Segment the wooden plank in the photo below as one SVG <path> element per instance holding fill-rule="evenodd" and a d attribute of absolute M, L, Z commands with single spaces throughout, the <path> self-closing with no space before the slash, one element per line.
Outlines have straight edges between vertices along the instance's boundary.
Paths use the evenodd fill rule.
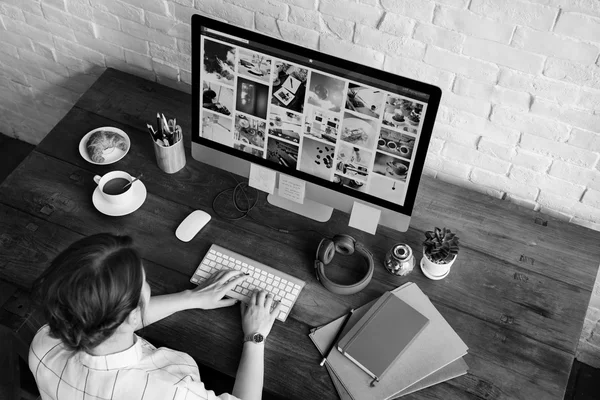
<path fill-rule="evenodd" d="M 528 271 L 521 264 L 513 265 L 481 252 L 464 247 L 453 271 L 442 284 L 426 279 L 419 270 L 409 277 L 421 286 L 436 301 L 444 302 L 462 310 L 465 304 L 469 304 L 468 312 L 481 318 L 503 324 L 508 320 L 513 328 L 540 341 L 570 352 L 575 352 L 591 292 L 547 277 L 536 271 Z M 223 221 L 221 233 L 214 234 L 213 224 L 219 220 L 210 209 L 205 209 L 216 217 L 202 233 L 212 238 L 197 249 L 205 251 L 212 242 L 222 240 L 237 251 L 279 267 L 286 262 L 306 266 L 301 270 L 291 268 L 288 272 L 305 280 L 314 280 L 308 255 L 314 254 L 320 235 L 307 235 L 303 232 L 286 235 L 274 235 L 270 229 L 247 220 L 236 222 L 235 227 L 248 233 L 235 236 L 235 240 L 228 239 L 232 225 Z M 201 204 L 208 208 L 215 193 L 229 186 L 223 183 L 227 178 L 223 172 L 196 162 L 189 162 L 182 177 L 164 178 L 165 174 L 152 167 L 146 169 L 147 162 L 142 149 L 137 149 L 127 162 L 129 168 L 137 172 L 143 171 L 149 192 L 189 206 Z M 383 291 L 401 284 L 405 279 L 390 275 L 382 268 L 384 254 L 397 240 L 390 231 L 374 236 L 346 230 L 364 242 L 373 253 L 377 268 L 373 283 L 352 301 L 367 301 L 377 296 Z M 37 190 L 45 185 L 53 192 L 37 195 L 47 200 L 47 208 L 60 208 L 53 199 L 56 189 L 61 187 L 61 193 L 69 193 L 70 182 L 67 176 L 85 174 L 73 168 L 54 163 L 52 159 L 43 157 L 23 170 L 23 176 L 36 176 L 39 181 L 34 183 Z M 334 295 L 322 291 L 315 297 L 323 301 L 310 304 L 298 304 L 294 307 L 303 310 L 303 322 L 314 325 L 319 325 L 342 313 L 347 304 L 333 305 L 329 314 L 307 312 L 317 304 L 340 303 Z M 260 220 L 270 225 L 281 226 L 281 221 L 285 219 L 289 226 L 305 226 L 309 229 L 322 229 L 316 223 L 275 208 L 261 206 Z M 171 224 L 160 236 L 169 236 L 168 240 L 174 240 L 172 233 L 188 211 L 184 209 L 170 216 L 157 199 L 157 208 L 163 217 L 151 222 L 159 227 L 167 221 Z M 327 234 L 345 229 L 347 214 L 337 213 L 327 225 Z M 19 182 L 30 182 L 31 178 L 18 179 L 7 187 L 6 195 L 9 199 L 28 189 Z M 412 229 L 401 238 L 413 248 L 419 248 L 422 233 Z M 265 236 L 292 248 L 284 254 L 265 247 Z M 71 114 L 77 122 L 84 121 L 87 114 L 92 123 L 97 122 L 94 116 L 74 110 Z M 68 213 L 60 213 L 49 218 L 61 223 L 74 215 L 69 209 Z M 55 129 L 67 136 L 71 126 L 62 122 Z M 93 190 L 94 185 L 90 178 L 85 178 L 87 194 Z M 132 219 L 129 215 L 123 221 L 122 229 L 133 228 L 128 222 Z M 86 162 L 80 157 L 68 158 L 78 165 Z M 333 261 L 341 270 L 343 256 Z M 90 202 L 84 196 L 72 202 Z M 161 255 L 157 253 L 155 261 L 162 264 Z M 570 302 L 562 302 L 560 298 L 570 298 Z M 145 204 L 138 213 L 144 213 Z M 82 214 L 81 221 L 89 217 Z M 294 249 L 302 249 L 301 253 Z"/>
<path fill-rule="evenodd" d="M 313 351 L 317 360 L 318 354 L 307 338 L 308 328 L 326 322 L 339 315 L 350 306 L 356 307 L 397 285 L 390 282 L 390 275 L 381 268 L 376 271 L 374 280 L 368 289 L 355 296 L 338 297 L 325 290 L 314 278 L 307 244 L 299 249 L 282 244 L 268 246 L 272 240 L 243 229 L 234 233 L 229 223 L 214 219 L 203 233 L 187 244 L 178 241 L 172 233 L 179 222 L 189 211 L 188 207 L 162 199 L 150 194 L 142 208 L 132 215 L 120 218 L 105 217 L 90 206 L 90 194 L 93 189 L 92 173 L 36 152 L 11 177 L 2 188 L 0 201 L 25 212 L 28 219 L 30 213 L 50 222 L 84 235 L 102 231 L 130 232 L 143 247 L 145 258 L 154 263 L 169 267 L 155 282 L 168 282 L 170 291 L 191 287 L 187 280 L 212 241 L 240 250 L 307 281 L 307 285 L 285 326 L 295 328 L 273 336 L 297 344 L 306 355 Z M 570 365 L 568 354 L 544 345 L 538 340 L 557 348 L 569 347 L 561 340 L 574 337 L 574 332 L 570 330 L 578 307 L 569 308 L 558 304 L 552 293 L 559 299 L 569 297 L 576 301 L 582 297 L 578 289 L 558 281 L 541 276 L 532 276 L 530 287 L 520 281 L 506 293 L 516 293 L 515 301 L 508 301 L 501 291 L 493 292 L 493 286 L 486 283 L 488 278 L 502 288 L 501 281 L 512 280 L 515 271 L 523 273 L 519 268 L 508 264 L 502 268 L 491 268 L 491 279 L 478 272 L 480 262 L 495 263 L 493 258 L 486 259 L 482 253 L 473 252 L 467 259 L 475 261 L 467 262 L 441 285 L 425 279 L 414 279 L 433 300 L 437 307 L 445 307 L 448 311 L 444 314 L 453 327 L 462 335 L 475 354 L 480 354 L 476 344 L 493 329 L 522 341 L 522 345 L 566 359 L 565 363 Z M 512 341 L 498 342 L 498 352 L 488 357 L 501 366 L 507 354 L 514 358 L 510 347 L 521 348 Z M 510 367 L 518 368 L 517 375 L 529 373 L 535 361 L 527 359 Z M 462 288 L 457 282 L 470 281 L 490 292 L 474 295 L 470 285 Z M 231 353 L 218 354 L 232 364 L 224 364 L 220 369 L 228 374 L 235 365 Z M 214 321 L 204 322 L 197 329 L 212 329 L 213 325 L 225 329 L 218 321 L 220 314 Z M 200 347 L 201 351 L 215 350 L 221 334 L 215 330 L 214 347 Z M 2 230 L 6 232 L 16 232 L 15 222 Z M 175 335 L 172 340 L 188 343 L 188 339 Z M 542 317 L 532 305 L 548 311 Z M 481 344 L 483 351 L 490 343 L 486 337 Z M 165 337 L 169 332 L 156 332 L 157 337 Z M 487 321 L 480 331 L 472 328 Z M 553 376 L 548 382 L 561 382 L 558 377 Z M 7 272 L 9 277 L 18 275 L 18 271 Z M 470 321 L 460 331 L 465 317 Z M 282 347 L 282 358 L 290 350 Z M 14 257 L 26 262 L 27 257 Z M 547 293 L 539 291 L 543 286 Z M 469 278 L 470 273 L 478 277 Z M 7 274 L 4 268 L 0 273 Z"/>

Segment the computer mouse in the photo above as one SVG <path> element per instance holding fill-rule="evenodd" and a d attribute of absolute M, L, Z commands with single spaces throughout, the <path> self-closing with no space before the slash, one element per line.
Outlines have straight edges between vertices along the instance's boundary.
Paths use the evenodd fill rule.
<path fill-rule="evenodd" d="M 188 242 L 195 237 L 196 234 L 209 222 L 211 218 L 210 214 L 206 213 L 205 211 L 199 210 L 195 210 L 186 217 L 180 224 L 176 230 L 175 234 L 178 239 L 184 242 Z"/>

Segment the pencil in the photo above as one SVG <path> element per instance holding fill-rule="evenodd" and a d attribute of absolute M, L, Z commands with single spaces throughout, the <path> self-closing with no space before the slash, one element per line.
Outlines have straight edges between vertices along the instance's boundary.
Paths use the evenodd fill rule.
<path fill-rule="evenodd" d="M 329 348 L 329 349 L 326 354 L 322 360 L 319 366 L 323 366 L 329 356 L 336 345 L 340 338 L 341 334 L 353 313 L 354 309 L 352 308 L 345 318 L 342 324 Z"/>

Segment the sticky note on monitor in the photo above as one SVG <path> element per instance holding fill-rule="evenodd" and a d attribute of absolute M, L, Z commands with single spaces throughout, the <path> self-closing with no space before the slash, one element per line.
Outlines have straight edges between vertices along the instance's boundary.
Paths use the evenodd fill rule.
<path fill-rule="evenodd" d="M 276 178 L 276 171 L 274 171 L 256 164 L 252 163 L 250 167 L 249 186 L 256 188 L 256 189 L 264 191 L 270 194 L 273 194 L 275 188 Z"/>
<path fill-rule="evenodd" d="M 376 208 L 371 207 L 361 203 L 355 201 L 352 210 L 349 223 L 349 226 L 362 230 L 371 234 L 375 234 L 378 224 L 380 218 L 381 210 Z"/>
<path fill-rule="evenodd" d="M 304 203 L 306 183 L 305 181 L 283 174 L 280 174 L 279 179 L 278 195 L 283 198 L 302 204 Z"/>

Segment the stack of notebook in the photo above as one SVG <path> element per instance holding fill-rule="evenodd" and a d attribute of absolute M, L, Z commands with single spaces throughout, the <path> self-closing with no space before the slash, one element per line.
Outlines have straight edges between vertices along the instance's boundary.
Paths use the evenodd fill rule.
<path fill-rule="evenodd" d="M 352 314 L 344 327 L 345 315 L 326 325 L 313 329 L 309 336 L 322 354 L 326 353 L 333 344 L 333 349 L 327 358 L 327 368 L 342 400 L 380 399 L 397 398 L 416 391 L 465 374 L 468 368 L 462 357 L 467 353 L 468 348 L 415 283 L 408 283 L 359 308 Z M 340 341 L 332 343 L 341 328 Z"/>

